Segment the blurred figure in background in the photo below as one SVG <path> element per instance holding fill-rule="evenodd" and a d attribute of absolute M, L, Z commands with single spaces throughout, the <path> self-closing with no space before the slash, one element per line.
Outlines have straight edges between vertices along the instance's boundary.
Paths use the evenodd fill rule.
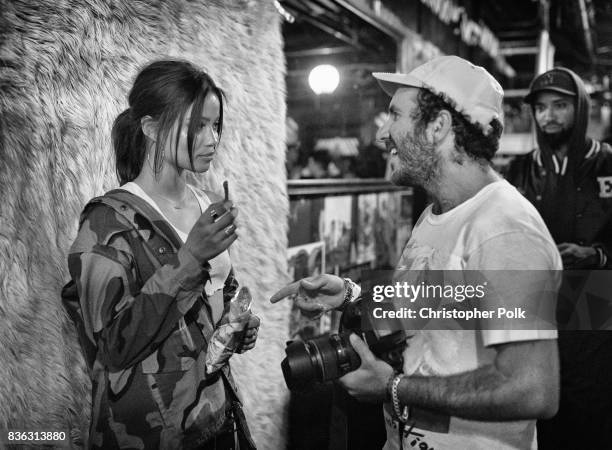
<path fill-rule="evenodd" d="M 346 179 L 353 178 L 358 178 L 356 171 L 357 161 L 354 156 L 340 156 L 335 163 L 338 168 L 339 172 L 339 176 Z"/>
<path fill-rule="evenodd" d="M 286 117 L 286 160 L 285 162 L 288 179 L 299 179 L 302 168 L 300 164 L 300 158 L 301 142 L 299 138 L 299 127 L 296 121 L 290 117 Z"/>
<path fill-rule="evenodd" d="M 300 178 L 305 179 L 315 179 L 328 178 L 330 177 L 329 168 L 332 163 L 332 159 L 328 150 L 318 150 L 311 153 L 308 158 L 306 167 L 301 170 Z"/>
<path fill-rule="evenodd" d="M 362 132 L 362 145 L 359 146 L 359 154 L 357 158 L 356 172 L 359 178 L 381 178 L 385 177 L 389 158 L 384 143 L 376 140 L 375 135 L 378 130 L 383 126 L 386 121 L 387 116 L 387 112 L 380 112 L 373 120 L 373 128 L 369 123 Z"/>

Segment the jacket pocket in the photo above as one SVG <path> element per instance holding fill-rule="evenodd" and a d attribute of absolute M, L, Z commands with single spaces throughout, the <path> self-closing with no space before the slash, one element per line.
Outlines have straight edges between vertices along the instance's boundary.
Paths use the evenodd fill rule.
<path fill-rule="evenodd" d="M 184 318 L 180 318 L 177 327 L 157 350 L 142 361 L 141 365 L 143 373 L 164 373 L 182 371 L 186 371 L 191 368 L 204 348 L 204 340 L 198 328 L 195 324 L 187 325 Z"/>

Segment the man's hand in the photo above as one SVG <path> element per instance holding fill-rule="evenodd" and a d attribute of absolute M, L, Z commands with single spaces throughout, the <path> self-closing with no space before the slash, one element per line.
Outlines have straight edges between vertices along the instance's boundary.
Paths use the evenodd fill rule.
<path fill-rule="evenodd" d="M 343 304 L 345 293 L 344 281 L 342 278 L 328 274 L 324 274 L 316 276 L 304 278 L 296 282 L 290 284 L 282 288 L 270 298 L 271 303 L 275 303 L 286 297 L 294 295 L 294 304 L 305 314 L 311 316 L 315 316 L 336 308 Z"/>
<path fill-rule="evenodd" d="M 357 370 L 349 373 L 338 380 L 347 391 L 351 395 L 361 401 L 376 403 L 381 403 L 385 401 L 387 396 L 387 384 L 390 378 L 394 373 L 393 368 L 385 362 L 375 357 L 366 344 L 355 334 L 350 334 L 350 341 L 351 344 L 358 354 L 361 360 L 361 365 Z"/>
<path fill-rule="evenodd" d="M 569 269 L 579 269 L 594 268 L 598 266 L 599 258 L 597 251 L 594 247 L 586 246 L 582 246 L 572 243 L 562 243 L 557 246 L 562 258 L 564 268 Z"/>

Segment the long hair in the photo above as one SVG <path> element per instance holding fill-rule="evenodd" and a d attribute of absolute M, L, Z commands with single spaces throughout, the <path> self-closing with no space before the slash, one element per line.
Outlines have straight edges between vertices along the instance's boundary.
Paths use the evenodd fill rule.
<path fill-rule="evenodd" d="M 210 92 L 217 96 L 220 104 L 219 120 L 217 130 L 220 139 L 223 123 L 223 92 L 216 85 L 210 76 L 186 61 L 174 60 L 162 60 L 151 63 L 139 72 L 135 80 L 128 97 L 129 108 L 118 115 L 113 124 L 112 137 L 116 160 L 116 170 L 120 186 L 135 179 L 142 169 L 147 152 L 146 141 L 141 124 L 141 118 L 149 116 L 158 122 L 158 132 L 156 142 L 153 170 L 157 174 L 161 169 L 161 163 L 164 147 L 174 123 L 178 121 L 178 130 L 182 127 L 185 114 L 188 108 L 193 105 L 188 128 L 187 144 L 190 163 L 193 170 L 193 146 L 200 122 L 204 100 Z M 180 133 L 177 132 L 174 148 L 176 158 Z"/>

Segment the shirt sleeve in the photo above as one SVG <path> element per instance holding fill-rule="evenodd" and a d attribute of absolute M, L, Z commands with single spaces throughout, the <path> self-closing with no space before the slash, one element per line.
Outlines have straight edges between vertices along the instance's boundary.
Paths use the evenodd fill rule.
<path fill-rule="evenodd" d="M 134 262 L 124 238 L 119 235 L 105 245 L 96 245 L 88 251 L 71 254 L 69 258 L 69 267 L 72 277 L 76 281 L 82 309 L 86 332 L 98 347 L 98 359 L 112 370 L 121 370 L 136 364 L 156 350 L 170 334 L 182 316 L 193 306 L 203 289 L 205 278 L 205 270 L 187 249 L 181 248 L 169 263 L 157 269 L 139 289 Z"/>
<path fill-rule="evenodd" d="M 561 260 L 554 243 L 546 241 L 543 237 L 521 232 L 509 232 L 492 238 L 482 243 L 469 257 L 467 263 L 467 270 L 478 271 L 488 280 L 486 303 L 488 309 L 496 311 L 503 307 L 507 311 L 525 311 L 526 320 L 509 318 L 496 322 L 488 322 L 481 330 L 484 345 L 488 346 L 511 342 L 557 338 L 557 331 L 554 322 L 556 299 L 561 279 Z M 486 267 L 486 272 L 479 269 Z"/>

